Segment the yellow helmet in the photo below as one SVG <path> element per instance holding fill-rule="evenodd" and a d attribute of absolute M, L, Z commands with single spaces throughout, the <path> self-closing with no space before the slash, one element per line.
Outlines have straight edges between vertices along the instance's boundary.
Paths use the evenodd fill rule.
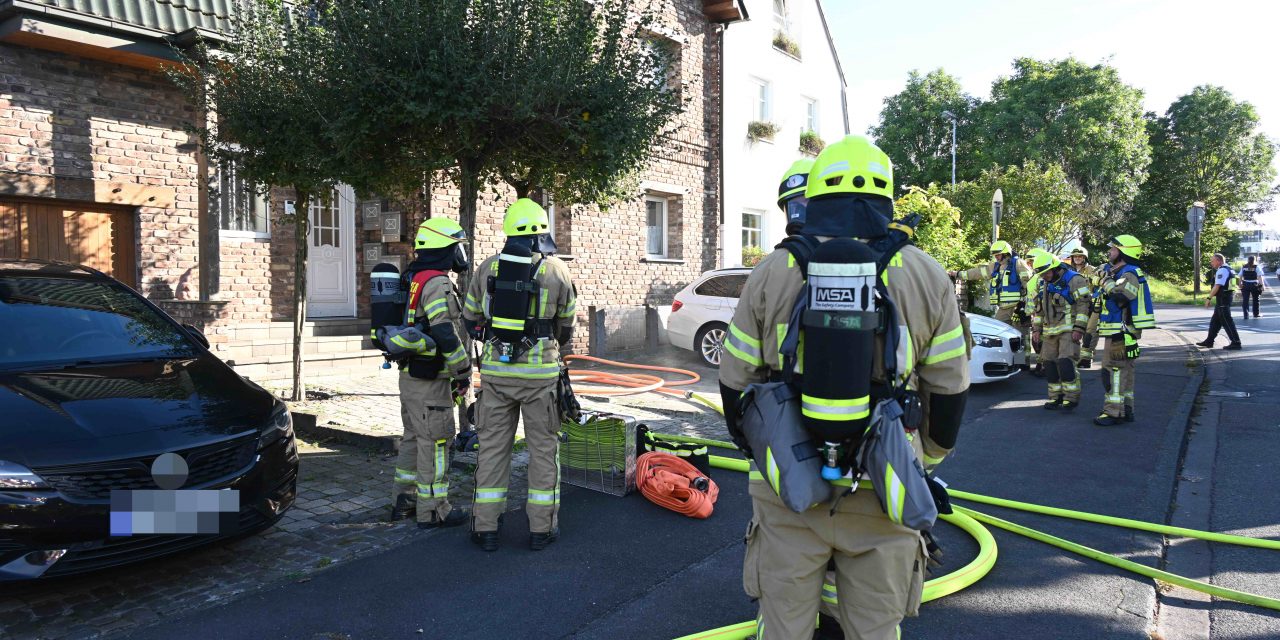
<path fill-rule="evenodd" d="M 805 196 L 811 200 L 820 196 L 836 194 L 865 194 L 881 196 L 893 200 L 893 179 L 892 164 L 888 156 L 867 137 L 858 135 L 850 135 L 825 147 L 815 160 L 809 175 Z"/>
<path fill-rule="evenodd" d="M 1004 253 L 1012 255 L 1013 251 L 1011 245 L 1006 241 L 1002 240 L 998 240 L 991 245 L 990 252 L 992 255 Z"/>
<path fill-rule="evenodd" d="M 533 200 L 526 198 L 520 198 L 508 208 L 505 214 L 503 224 L 504 234 L 509 237 L 536 235 L 548 233 L 549 229 L 549 219 L 545 210 Z"/>
<path fill-rule="evenodd" d="M 1142 255 L 1142 242 L 1133 236 L 1126 234 L 1122 234 L 1114 237 L 1110 240 L 1108 246 L 1117 248 L 1121 254 L 1133 259 L 1140 259 Z"/>
<path fill-rule="evenodd" d="M 1088 259 L 1089 255 L 1088 251 L 1082 246 L 1078 246 L 1071 251 L 1070 256 L 1075 257 L 1073 256 L 1081 255 Z"/>
<path fill-rule="evenodd" d="M 815 162 L 813 158 L 803 158 L 793 163 L 784 174 L 779 186 L 777 202 L 779 208 L 786 209 L 786 201 L 797 196 L 804 196 L 807 185 L 807 178 Z"/>
<path fill-rule="evenodd" d="M 466 233 L 457 222 L 447 218 L 431 218 L 424 221 L 419 225 L 414 241 L 414 250 L 443 248 L 466 240 Z"/>
<path fill-rule="evenodd" d="M 1061 260 L 1056 256 L 1049 252 L 1036 249 L 1032 259 L 1031 269 L 1037 277 L 1050 270 L 1063 264 Z"/>

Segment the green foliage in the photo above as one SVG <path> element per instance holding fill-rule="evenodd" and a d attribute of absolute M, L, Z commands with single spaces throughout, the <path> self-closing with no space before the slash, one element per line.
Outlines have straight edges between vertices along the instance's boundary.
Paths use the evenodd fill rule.
<path fill-rule="evenodd" d="M 742 247 L 742 265 L 746 267 L 754 267 L 767 255 L 762 248 L 752 245 Z"/>
<path fill-rule="evenodd" d="M 1070 181 L 1086 196 L 1086 209 L 1105 214 L 1113 219 L 1127 212 L 1147 174 L 1152 155 L 1143 118 L 1142 91 L 1124 83 L 1115 68 L 1106 64 L 1088 65 L 1075 58 L 1045 61 L 1019 57 L 1014 63 L 1014 75 L 1000 78 L 993 83 L 991 100 L 978 109 L 977 118 L 982 124 L 980 159 L 983 164 L 1019 165 L 1032 160 L 1044 166 L 1061 165 Z"/>
<path fill-rule="evenodd" d="M 794 57 L 799 58 L 801 53 L 798 43 L 788 35 L 780 31 L 775 33 L 772 43 L 774 47 L 787 53 Z"/>
<path fill-rule="evenodd" d="M 885 99 L 879 122 L 869 132 L 894 162 L 895 183 L 901 187 L 918 186 L 924 187 L 932 183 L 949 183 L 951 176 L 951 123 L 942 113 L 949 110 L 957 116 L 957 180 L 975 177 L 977 164 L 973 158 L 977 143 L 974 134 L 974 110 L 978 103 L 977 99 L 964 93 L 958 81 L 940 68 L 922 76 L 916 71 L 910 72 L 906 86 L 901 92 Z"/>
<path fill-rule="evenodd" d="M 758 121 L 750 121 L 747 126 L 747 135 L 753 141 L 768 140 L 772 140 L 779 130 L 778 125 L 772 122 Z"/>
<path fill-rule="evenodd" d="M 968 244 L 984 256 L 991 242 L 991 200 L 996 189 L 1001 189 L 1004 202 L 998 237 L 1011 243 L 1016 253 L 1025 254 L 1029 248 L 1042 244 L 1050 252 L 1059 252 L 1079 234 L 1085 215 L 1082 209 L 1086 197 L 1071 181 L 1060 165 L 1043 166 L 1031 160 L 1023 166 L 993 167 L 982 172 L 976 179 L 958 184 L 954 190 L 947 188 L 942 191 L 963 212 L 962 221 Z"/>
<path fill-rule="evenodd" d="M 1205 202 L 1206 220 L 1200 242 L 1205 256 L 1220 250 L 1229 256 L 1239 255 L 1239 242 L 1225 224 L 1228 220 L 1245 221 L 1271 206 L 1274 193 L 1267 190 L 1276 176 L 1272 163 L 1276 150 L 1274 144 L 1259 131 L 1259 119 L 1252 104 L 1237 101 L 1221 87 L 1202 86 L 1177 99 L 1160 119 L 1150 115 L 1147 124 L 1154 152 L 1150 180 L 1144 184 L 1135 207 L 1136 215 L 1130 225 L 1113 227 L 1114 233 L 1132 233 L 1145 243 L 1144 262 L 1149 272 L 1166 277 L 1191 272 L 1193 251 L 1183 245 L 1187 208 L 1195 201 Z"/>
<path fill-rule="evenodd" d="M 826 144 L 816 132 L 808 130 L 802 132 L 799 138 L 799 150 L 807 155 L 816 156 L 825 148 Z"/>
<path fill-rule="evenodd" d="M 1148 277 L 1148 282 L 1154 302 L 1164 304 L 1171 304 L 1192 305 L 1203 304 L 1203 299 L 1194 295 L 1192 287 L 1190 283 L 1173 282 L 1152 277 Z"/>
<path fill-rule="evenodd" d="M 961 229 L 961 210 L 941 195 L 937 185 L 931 185 L 926 189 L 913 186 L 895 202 L 895 215 L 900 218 L 910 214 L 918 214 L 922 218 L 916 227 L 914 240 L 916 245 L 935 259 L 945 268 L 953 270 L 966 268 L 978 258 L 980 252 L 966 241 Z"/>

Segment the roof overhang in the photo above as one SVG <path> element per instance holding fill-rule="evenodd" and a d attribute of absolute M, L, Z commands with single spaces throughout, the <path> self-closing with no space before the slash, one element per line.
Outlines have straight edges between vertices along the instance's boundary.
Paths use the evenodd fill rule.
<path fill-rule="evenodd" d="M 744 0 L 703 0 L 703 13 L 708 20 L 714 23 L 727 24 L 747 20 L 749 17 Z"/>

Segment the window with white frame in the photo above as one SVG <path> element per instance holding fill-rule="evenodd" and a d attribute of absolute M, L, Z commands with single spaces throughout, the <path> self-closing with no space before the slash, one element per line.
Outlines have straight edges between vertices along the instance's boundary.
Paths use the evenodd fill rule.
<path fill-rule="evenodd" d="M 786 0 L 773 0 L 773 13 L 774 27 L 775 31 L 784 34 L 790 35 L 790 22 L 788 10 L 788 4 Z"/>
<path fill-rule="evenodd" d="M 762 248 L 763 226 L 763 212 L 756 210 L 747 210 L 742 213 L 741 235 L 742 241 L 742 248 L 753 247 Z"/>
<path fill-rule="evenodd" d="M 335 188 L 329 195 L 327 199 L 317 196 L 312 197 L 309 204 L 308 212 L 310 224 L 310 236 L 313 248 L 327 245 L 337 248 L 342 246 L 341 203 L 341 190 Z"/>
<path fill-rule="evenodd" d="M 771 87 L 769 82 L 765 80 L 757 78 L 752 78 L 751 81 L 754 89 L 752 99 L 752 120 L 760 122 L 769 122 L 772 116 L 771 109 Z"/>
<path fill-rule="evenodd" d="M 244 181 L 233 161 L 214 167 L 209 186 L 209 208 L 218 215 L 221 235 L 227 237 L 269 237 L 270 231 L 268 198 L 263 188 Z"/>
<path fill-rule="evenodd" d="M 653 258 L 669 258 L 668 233 L 668 203 L 666 199 L 654 196 L 645 196 L 644 200 L 646 209 L 646 257 Z"/>
<path fill-rule="evenodd" d="M 817 133 L 819 130 L 819 119 L 818 104 L 817 100 L 810 98 L 805 98 L 805 122 L 803 131 L 811 131 Z"/>

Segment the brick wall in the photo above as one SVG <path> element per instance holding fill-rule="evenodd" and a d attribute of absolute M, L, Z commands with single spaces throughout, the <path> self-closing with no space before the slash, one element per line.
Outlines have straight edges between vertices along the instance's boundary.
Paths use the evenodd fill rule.
<path fill-rule="evenodd" d="M 123 183 L 129 193 L 145 194 L 136 200 L 139 247 L 139 289 L 151 298 L 198 298 L 198 165 L 194 151 L 179 152 L 176 147 L 189 139 L 183 128 L 195 114 L 179 91 L 158 73 L 47 51 L 0 43 L 0 194 L 110 202 L 112 190 L 101 185 Z M 147 193 L 163 194 L 158 201 L 147 200 Z M 170 200 L 160 207 L 149 203 Z"/>

